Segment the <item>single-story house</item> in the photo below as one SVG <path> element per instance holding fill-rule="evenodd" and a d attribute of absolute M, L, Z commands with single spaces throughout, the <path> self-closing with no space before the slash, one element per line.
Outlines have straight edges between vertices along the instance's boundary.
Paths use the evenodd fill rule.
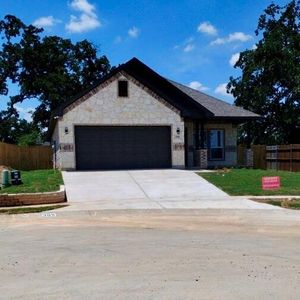
<path fill-rule="evenodd" d="M 172 81 L 161 76 L 137 59 L 133 58 L 115 69 L 108 75 L 84 93 L 65 103 L 54 112 L 49 130 L 54 150 L 54 164 L 56 168 L 67 170 L 99 170 L 122 169 L 172 168 L 199 168 L 233 166 L 237 164 L 237 128 L 238 124 L 258 118 L 258 115 L 220 100 L 176 82 Z"/>

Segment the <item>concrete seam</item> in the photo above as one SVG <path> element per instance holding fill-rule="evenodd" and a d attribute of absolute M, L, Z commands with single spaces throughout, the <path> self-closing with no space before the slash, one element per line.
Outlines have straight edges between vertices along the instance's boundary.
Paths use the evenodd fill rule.
<path fill-rule="evenodd" d="M 157 204 L 162 208 L 164 209 L 165 207 L 163 206 L 158 202 L 150 198 L 139 183 L 136 180 L 132 175 L 129 170 L 128 172 L 127 170 L 127 172 L 132 179 L 140 189 L 141 189 L 143 193 L 146 197 L 148 199 L 153 202 Z"/>

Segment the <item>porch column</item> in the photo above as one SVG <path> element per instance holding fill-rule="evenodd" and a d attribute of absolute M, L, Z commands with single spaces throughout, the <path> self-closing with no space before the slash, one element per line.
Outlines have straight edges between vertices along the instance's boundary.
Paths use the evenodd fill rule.
<path fill-rule="evenodd" d="M 195 167 L 201 168 L 202 169 L 206 169 L 207 167 L 207 151 L 208 150 L 204 149 L 204 134 L 205 136 L 204 127 L 204 122 L 202 121 L 196 120 L 195 123 L 195 130 L 196 134 L 195 141 L 195 148 L 194 157 Z"/>
<path fill-rule="evenodd" d="M 196 134 L 195 139 L 195 150 L 199 150 L 200 146 L 199 130 L 199 122 L 197 119 L 195 122 L 195 134 L 196 132 L 195 136 Z"/>
<path fill-rule="evenodd" d="M 205 135 L 204 130 L 204 123 L 205 122 L 201 121 L 201 130 L 200 128 L 201 143 L 200 148 L 203 149 L 204 149 L 204 133 Z"/>
<path fill-rule="evenodd" d="M 206 169 L 207 167 L 207 149 L 204 149 L 205 145 L 204 144 L 205 133 L 204 128 L 204 123 L 203 121 L 199 121 L 197 120 L 195 124 L 196 137 L 195 142 L 195 166 L 198 167 L 202 169 Z"/>

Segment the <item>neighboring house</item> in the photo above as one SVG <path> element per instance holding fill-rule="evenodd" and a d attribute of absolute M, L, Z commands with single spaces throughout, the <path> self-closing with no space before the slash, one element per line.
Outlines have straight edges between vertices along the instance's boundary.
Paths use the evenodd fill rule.
<path fill-rule="evenodd" d="M 62 105 L 53 115 L 49 129 L 54 147 L 54 157 L 55 167 L 68 170 L 77 170 L 155 168 L 185 168 L 234 166 L 237 162 L 237 124 L 256 119 L 258 115 L 162 77 L 137 59 L 133 58 L 126 63 L 119 66 L 97 84 L 81 95 Z"/>

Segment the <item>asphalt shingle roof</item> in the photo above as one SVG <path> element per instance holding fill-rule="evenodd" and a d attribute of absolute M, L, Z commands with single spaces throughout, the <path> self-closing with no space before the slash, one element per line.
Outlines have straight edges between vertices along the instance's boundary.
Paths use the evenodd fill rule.
<path fill-rule="evenodd" d="M 247 117 L 253 118 L 260 116 L 250 111 L 246 110 L 242 108 L 228 103 L 206 94 L 197 90 L 191 88 L 184 85 L 168 79 L 169 82 L 177 88 L 186 94 L 195 101 L 197 102 L 213 113 L 215 117 L 242 117 L 249 118 Z"/>

